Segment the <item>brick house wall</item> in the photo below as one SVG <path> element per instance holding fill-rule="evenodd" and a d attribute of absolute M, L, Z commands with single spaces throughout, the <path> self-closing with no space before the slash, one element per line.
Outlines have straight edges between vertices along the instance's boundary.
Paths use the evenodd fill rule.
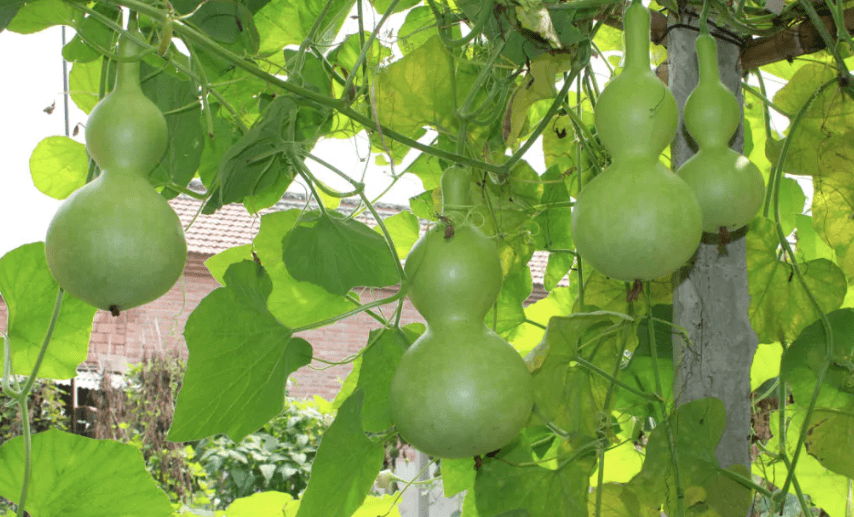
<path fill-rule="evenodd" d="M 116 318 L 106 311 L 98 311 L 94 319 L 88 357 L 81 369 L 123 373 L 129 364 L 138 363 L 147 354 L 172 352 L 186 359 L 188 354 L 182 333 L 188 317 L 203 298 L 221 285 L 210 275 L 203 262 L 208 258 L 231 247 L 250 243 L 258 230 L 260 217 L 249 215 L 241 205 L 230 205 L 211 215 L 198 215 L 199 201 L 185 196 L 169 201 L 186 227 L 193 221 L 187 233 L 188 259 L 183 276 L 166 295 L 146 305 L 126 311 Z M 370 331 L 380 327 L 379 322 L 362 313 L 323 328 L 298 334 L 312 345 L 315 356 L 328 361 L 340 361 L 357 353 L 367 342 Z M 290 395 L 301 398 L 317 395 L 332 401 L 352 367 L 350 363 L 332 367 L 314 360 L 309 367 L 303 367 L 292 376 Z M 542 273 L 545 268 L 546 255 L 538 252 L 531 263 L 534 291 L 526 304 L 541 299 L 547 294 L 542 287 Z M 287 196 L 270 211 L 304 207 L 304 199 Z M 424 320 L 406 299 L 401 320 L 404 324 Z M 400 211 L 401 207 L 380 205 L 376 207 L 383 218 Z M 391 296 L 397 288 L 375 289 L 372 296 L 379 298 Z M 6 307 L 0 297 L 0 330 L 6 329 Z M 373 227 L 368 212 L 358 218 Z M 389 305 L 385 313 L 392 311 Z"/>

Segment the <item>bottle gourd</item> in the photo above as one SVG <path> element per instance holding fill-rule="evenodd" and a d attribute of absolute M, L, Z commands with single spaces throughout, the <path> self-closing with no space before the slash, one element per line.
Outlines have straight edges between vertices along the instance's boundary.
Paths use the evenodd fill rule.
<path fill-rule="evenodd" d="M 465 210 L 469 202 L 469 173 L 464 169 L 452 166 L 442 176 L 444 224 L 435 225 L 413 246 L 405 265 L 410 300 L 427 322 L 427 330 L 404 354 L 395 373 L 391 388 L 391 413 L 398 430 L 405 440 L 421 451 L 440 458 L 459 458 L 485 454 L 508 444 L 526 423 L 533 408 L 533 385 L 531 376 L 522 358 L 510 344 L 484 325 L 484 318 L 497 299 L 502 283 L 502 272 L 497 243 L 465 220 Z"/>
<path fill-rule="evenodd" d="M 623 71 L 604 88 L 595 107 L 595 127 L 602 143 L 612 156 L 612 165 L 582 188 L 573 209 L 571 227 L 573 237 L 580 255 L 602 274 L 622 281 L 651 280 L 675 271 L 693 255 L 701 239 L 701 212 L 694 194 L 686 183 L 659 162 L 659 156 L 675 136 L 678 122 L 678 107 L 671 92 L 650 69 L 649 51 L 650 13 L 639 0 L 635 0 L 626 11 L 624 20 L 625 62 Z"/>
<path fill-rule="evenodd" d="M 90 304 L 115 314 L 151 301 L 166 293 L 181 275 L 186 261 L 186 244 L 180 220 L 164 198 L 157 193 L 148 181 L 148 174 L 162 158 L 167 146 L 167 125 L 164 117 L 156 105 L 143 94 L 140 84 L 138 57 L 141 50 L 131 39 L 121 36 L 118 49 L 119 58 L 115 88 L 96 105 L 90 115 L 85 132 L 87 151 L 102 171 L 99 176 L 73 193 L 59 208 L 48 228 L 45 245 L 47 263 L 54 278 L 68 293 Z M 139 34 L 134 25 L 129 31 Z"/>
<path fill-rule="evenodd" d="M 741 117 L 740 109 L 735 96 L 720 80 L 717 59 L 717 44 L 710 34 L 701 34 L 695 41 L 699 67 L 699 83 L 686 100 L 683 115 L 685 127 L 700 147 L 698 152 L 683 164 L 678 171 L 679 176 L 693 189 L 701 208 L 704 232 L 717 233 L 722 228 L 729 230 L 736 229 L 748 224 L 762 205 L 765 187 L 763 178 L 758 168 L 744 156 L 729 148 L 728 142 L 738 127 Z"/>

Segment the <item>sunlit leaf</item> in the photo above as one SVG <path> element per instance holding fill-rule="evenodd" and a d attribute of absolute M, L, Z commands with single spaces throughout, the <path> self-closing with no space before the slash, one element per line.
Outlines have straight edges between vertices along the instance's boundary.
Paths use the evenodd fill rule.
<path fill-rule="evenodd" d="M 602 485 L 602 491 L 600 511 L 600 517 L 634 517 L 639 515 L 640 511 L 639 504 L 633 494 L 629 491 L 624 489 L 624 485 L 613 483 Z M 597 516 L 596 512 L 597 490 L 592 490 L 588 497 L 588 516 Z"/>
<path fill-rule="evenodd" d="M 811 215 L 794 215 L 796 226 L 796 253 L 799 261 L 805 262 L 819 258 L 830 260 L 834 260 L 834 251 L 818 235 L 814 227 L 814 222 Z"/>
<path fill-rule="evenodd" d="M 290 494 L 274 491 L 266 491 L 264 492 L 256 492 L 250 496 L 235 499 L 228 507 L 227 514 L 230 517 L 294 517 L 299 505 L 299 501 L 295 501 Z"/>
<path fill-rule="evenodd" d="M 160 489 L 146 469 L 145 460 L 137 447 L 111 440 L 97 440 L 53 429 L 34 435 L 32 439 L 32 471 L 30 476 L 26 510 L 32 517 L 117 517 L 168 517 L 173 514 L 169 497 Z M 25 469 L 23 437 L 19 436 L 4 443 L 0 448 L 0 496 L 15 502 L 19 501 Z"/>
<path fill-rule="evenodd" d="M 398 46 L 404 55 L 408 54 L 422 45 L 437 33 L 436 20 L 429 6 L 423 5 L 412 9 L 407 13 L 406 18 L 398 33 Z"/>
<path fill-rule="evenodd" d="M 301 282 L 294 279 L 285 266 L 282 255 L 284 237 L 293 228 L 301 213 L 297 208 L 286 211 L 262 215 L 260 231 L 253 241 L 257 255 L 272 279 L 273 289 L 268 301 L 268 306 L 272 314 L 285 325 L 294 328 L 303 326 L 335 316 L 353 308 L 353 304 L 342 297 L 330 293 L 323 288 L 310 282 Z"/>
<path fill-rule="evenodd" d="M 384 448 L 381 442 L 372 442 L 364 433 L 361 418 L 362 392 L 357 389 L 339 409 L 335 420 L 325 434 L 312 465 L 312 473 L 308 486 L 301 499 L 298 517 L 350 517 L 363 502 L 382 467 L 384 455 Z"/>
<path fill-rule="evenodd" d="M 80 18 L 80 12 L 61 0 L 40 0 L 27 2 L 20 6 L 17 13 L 5 29 L 22 34 L 30 34 L 38 32 L 55 25 L 75 26 Z"/>
<path fill-rule="evenodd" d="M 289 273 L 297 280 L 317 284 L 333 294 L 345 295 L 354 287 L 384 287 L 398 283 L 400 279 L 393 257 L 383 236 L 373 231 L 364 224 L 353 219 L 348 219 L 336 212 L 328 212 L 313 220 L 306 216 L 312 225 L 298 225 L 284 238 L 283 259 Z"/>
<path fill-rule="evenodd" d="M 812 455 L 801 453 L 796 468 L 798 482 L 803 493 L 809 494 L 811 502 L 821 508 L 829 515 L 845 515 L 849 491 L 849 479 L 825 468 Z M 764 478 L 774 486 L 782 487 L 788 473 L 784 462 L 776 461 L 776 453 L 773 462 L 765 455 L 761 455 L 754 460 L 752 467 L 753 473 Z M 786 412 L 787 423 L 785 451 L 791 459 L 798 441 L 801 427 L 804 423 L 805 409 L 796 409 L 790 406 Z M 769 420 L 769 428 L 774 431 L 772 437 L 765 446 L 767 450 L 776 452 L 780 450 L 779 433 L 775 431 L 779 428 L 779 411 L 772 411 Z M 796 494 L 795 485 L 790 485 L 790 494 Z"/>
<path fill-rule="evenodd" d="M 832 156 L 825 157 L 821 170 L 821 174 L 814 177 L 814 192 L 812 204 L 812 218 L 816 232 L 836 253 L 836 261 L 849 280 L 854 280 L 854 217 L 854 150 L 849 147 L 835 147 Z M 854 145 L 854 137 L 844 143 L 838 141 L 838 145 Z"/>
<path fill-rule="evenodd" d="M 819 406 L 839 408 L 849 405 L 854 401 L 854 309 L 841 309 L 826 314 L 832 329 L 834 344 L 834 354 L 824 378 L 821 391 L 817 400 Z M 789 384 L 796 402 L 804 406 L 809 404 L 818 380 L 818 374 L 825 362 L 827 341 L 825 330 L 821 321 L 817 321 L 805 328 L 786 350 L 781 360 L 781 375 Z"/>
<path fill-rule="evenodd" d="M 222 433 L 226 434 L 237 443 L 282 411 L 287 377 L 296 370 L 312 361 L 312 348 L 305 340 L 292 337 L 291 331 L 277 320 L 267 308 L 267 300 L 272 290 L 272 282 L 262 267 L 251 261 L 244 261 L 230 266 L 225 275 L 226 287 L 218 288 L 204 298 L 189 317 L 184 332 L 189 352 L 187 370 L 178 397 L 173 421 L 168 436 L 170 441 L 188 441 Z"/>
<path fill-rule="evenodd" d="M 363 429 L 368 432 L 383 432 L 394 424 L 391 414 L 390 399 L 392 377 L 403 354 L 409 346 L 410 342 L 402 331 L 381 329 L 372 331 L 369 336 L 368 347 L 362 356 L 356 389 L 362 389 L 364 396 L 361 414 Z"/>
<path fill-rule="evenodd" d="M 505 278 L 496 304 L 486 316 L 486 324 L 492 328 L 494 322 L 496 332 L 503 335 L 525 321 L 525 315 L 523 307 L 523 303 L 530 295 L 533 289 L 530 268 L 526 266 L 519 269 L 506 278 Z"/>
<path fill-rule="evenodd" d="M 394 243 L 398 257 L 402 259 L 406 257 L 419 236 L 420 232 L 420 224 L 417 218 L 409 211 L 402 211 L 385 219 L 384 223 Z M 373 229 L 378 233 L 381 233 L 381 228 L 378 226 Z"/>
<path fill-rule="evenodd" d="M 445 498 L 449 498 L 463 491 L 473 487 L 477 473 L 474 458 L 463 458 L 459 459 L 442 459 L 441 464 L 443 489 Z"/>
<path fill-rule="evenodd" d="M 298 0 L 272 0 L 254 15 L 255 22 L 261 38 L 260 53 L 275 53 L 289 45 L 300 45 L 306 38 L 326 7 L 326 2 L 306 2 Z M 333 40 L 353 5 L 355 0 L 335 0 L 329 4 L 327 12 L 315 36 L 314 43 L 320 45 L 329 44 Z"/>
<path fill-rule="evenodd" d="M 783 350 L 779 343 L 759 345 L 751 365 L 750 379 L 751 383 L 751 391 L 758 389 L 763 383 L 770 379 L 778 377 L 780 370 L 780 366 Z"/>
<path fill-rule="evenodd" d="M 760 344 L 794 340 L 803 328 L 817 319 L 818 315 L 812 307 L 812 303 L 803 287 L 794 274 L 791 266 L 776 257 L 779 241 L 772 221 L 759 217 L 752 222 L 746 238 L 746 246 L 749 292 L 751 297 L 749 311 L 750 321 L 759 338 Z M 799 265 L 805 281 L 824 312 L 828 312 L 840 307 L 847 290 L 845 276 L 838 266 L 825 259 L 817 259 Z"/>
<path fill-rule="evenodd" d="M 544 289 L 548 291 L 553 290 L 562 279 L 566 276 L 575 260 L 575 256 L 571 254 L 554 252 L 549 254 L 546 268 L 544 274 Z"/>
<path fill-rule="evenodd" d="M 20 375 L 30 375 L 35 365 L 51 319 L 59 287 L 49 272 L 46 262 L 43 241 L 24 245 L 9 252 L 0 259 L 0 292 L 8 310 L 6 330 L 11 348 L 11 359 L 14 373 Z M 68 379 L 75 377 L 77 365 L 86 360 L 93 319 L 97 309 L 65 293 L 58 320 L 38 374 L 39 378 Z M 0 354 L 0 365 L 4 365 L 4 358 Z"/>
<path fill-rule="evenodd" d="M 54 136 L 43 139 L 35 148 L 30 159 L 30 172 L 35 186 L 43 193 L 56 199 L 65 199 L 73 192 L 84 185 L 88 171 L 88 155 L 84 145 L 64 136 Z"/>

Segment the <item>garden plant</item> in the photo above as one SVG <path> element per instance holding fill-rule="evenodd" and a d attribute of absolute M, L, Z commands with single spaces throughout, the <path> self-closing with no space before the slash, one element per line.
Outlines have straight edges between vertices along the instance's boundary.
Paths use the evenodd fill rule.
<path fill-rule="evenodd" d="M 186 259 L 186 244 L 167 200 L 183 195 L 199 199 L 203 215 L 237 202 L 253 215 L 274 206 L 295 180 L 304 184 L 315 208 L 265 211 L 253 241 L 213 256 L 205 264 L 221 285 L 198 304 L 183 329 L 189 356 L 166 441 L 206 443 L 208 478 L 228 486 L 229 506 L 216 515 L 397 516 L 400 494 L 372 494 L 389 446 L 403 440 L 439 461 L 445 496 L 465 492 L 463 517 L 579 517 L 803 515 L 854 517 L 854 91 L 848 9 L 842 0 L 767 1 L 448 0 L 0 0 L 0 30 L 29 34 L 60 24 L 76 30 L 61 54 L 70 63 L 69 98 L 89 115 L 83 145 L 69 136 L 50 137 L 37 146 L 30 162 L 33 181 L 46 195 L 65 200 L 43 242 L 24 245 L 0 258 L 0 290 L 9 313 L 3 356 L 3 390 L 22 416 L 21 435 L 0 444 L 0 495 L 16 504 L 18 517 L 192 515 L 156 485 L 137 446 L 29 426 L 31 393 L 37 381 L 72 378 L 87 352 L 96 307 L 117 314 L 157 298 L 173 286 Z M 227 439 L 239 444 L 284 412 L 288 376 L 313 362 L 330 362 L 299 334 L 364 313 L 377 322 L 333 404 L 334 419 L 319 440 L 306 487 L 288 482 L 276 461 L 219 478 L 240 459 L 220 448 Z M 368 165 L 382 167 L 389 190 L 406 174 L 419 177 L 424 189 L 398 214 L 382 219 L 375 207 L 384 197 L 368 195 Z M 370 147 L 367 160 L 342 171 L 317 151 L 320 143 L 348 138 Z M 545 253 L 544 299 L 527 304 L 534 281 L 529 264 L 536 251 Z M 279 489 L 251 493 L 237 478 L 261 475 Z M 427 325 L 400 322 L 407 294 Z M 257 433 L 242 453 L 281 446 Z M 349 185 L 339 190 L 317 176 L 320 169 Z M 341 209 L 344 197 L 359 200 L 357 210 Z M 375 297 L 374 289 L 396 287 L 389 296 Z M 355 217 L 371 214 L 374 229 Z"/>

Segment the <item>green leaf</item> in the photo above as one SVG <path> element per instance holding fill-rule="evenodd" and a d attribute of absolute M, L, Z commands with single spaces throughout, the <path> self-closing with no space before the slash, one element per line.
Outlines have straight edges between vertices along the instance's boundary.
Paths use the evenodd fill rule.
<path fill-rule="evenodd" d="M 361 414 L 363 429 L 368 432 L 380 433 L 392 427 L 394 423 L 392 419 L 390 407 L 390 395 L 392 379 L 402 356 L 411 343 L 401 330 L 394 329 L 378 329 L 370 332 L 367 349 L 362 356 L 356 388 L 363 390 L 364 396 Z"/>
<path fill-rule="evenodd" d="M 415 7 L 408 12 L 405 20 L 398 32 L 398 46 L 403 54 L 406 55 L 418 48 L 426 42 L 433 36 L 437 34 L 436 20 L 429 6 L 424 5 Z"/>
<path fill-rule="evenodd" d="M 813 177 L 814 193 L 812 203 L 813 224 L 817 233 L 836 253 L 836 262 L 850 281 L 854 279 L 854 226 L 854 151 L 847 147 L 835 147 L 832 156 L 824 156 L 820 175 Z M 849 139 L 844 145 L 854 144 L 854 139 Z M 843 141 L 836 143 L 842 145 Z"/>
<path fill-rule="evenodd" d="M 233 247 L 214 255 L 205 261 L 205 265 L 214 279 L 222 285 L 225 285 L 225 274 L 229 266 L 235 263 L 247 260 L 252 259 L 252 244 L 245 244 L 245 245 Z"/>
<path fill-rule="evenodd" d="M 624 282 L 613 279 L 594 270 L 585 278 L 584 300 L 585 306 L 627 314 L 630 313 L 641 316 L 646 314 L 646 297 L 645 292 L 640 293 L 639 299 L 631 304 L 631 308 L 627 300 L 627 293 L 631 286 Z M 672 305 L 672 285 L 670 275 L 653 281 L 651 287 L 652 305 Z"/>
<path fill-rule="evenodd" d="M 847 155 L 841 160 L 849 162 L 851 154 L 847 149 L 854 141 L 854 132 L 849 131 L 854 124 L 854 112 L 851 99 L 840 88 L 831 86 L 823 91 L 809 107 L 793 135 L 789 137 L 790 143 L 784 169 L 788 173 L 813 176 L 822 174 L 827 160 L 838 161 L 837 152 L 841 150 Z M 835 67 L 819 63 L 813 63 L 802 67 L 796 71 L 789 82 L 775 94 L 774 101 L 781 109 L 794 116 L 823 84 L 829 81 L 835 81 L 837 72 Z M 766 143 L 765 153 L 772 163 L 778 162 L 782 141 L 771 140 Z"/>
<path fill-rule="evenodd" d="M 264 54 L 281 52 L 281 49 L 289 45 L 299 45 L 306 39 L 312 27 L 317 22 L 327 2 L 308 2 L 297 0 L 272 0 L 255 14 L 255 20 L 261 39 L 260 52 Z M 331 44 L 354 4 L 354 0 L 333 0 L 330 5 L 327 13 L 314 37 L 314 43 L 321 46 Z"/>
<path fill-rule="evenodd" d="M 0 259 L 0 292 L 8 310 L 6 331 L 11 345 L 11 357 L 14 374 L 30 375 L 34 367 L 51 319 L 59 287 L 49 272 L 46 262 L 43 241 L 24 245 L 9 252 Z M 65 293 L 58 320 L 38 374 L 39 378 L 68 379 L 75 377 L 77 366 L 87 358 L 93 318 L 97 309 Z M 0 365 L 4 365 L 4 358 L 0 355 Z"/>
<path fill-rule="evenodd" d="M 799 261 L 804 262 L 820 258 L 830 260 L 834 260 L 834 252 L 818 235 L 814 227 L 814 222 L 812 216 L 800 214 L 794 216 L 796 227 L 796 254 Z"/>
<path fill-rule="evenodd" d="M 227 513 L 228 517 L 295 517 L 297 509 L 299 505 L 299 501 L 295 501 L 290 494 L 274 491 L 256 492 L 250 496 L 236 499 L 228 506 Z"/>
<path fill-rule="evenodd" d="M 523 307 L 523 303 L 531 294 L 533 287 L 530 269 L 527 265 L 516 270 L 505 278 L 497 302 L 487 315 L 485 321 L 490 328 L 494 326 L 496 332 L 503 335 L 512 330 L 525 321 L 525 315 Z"/>
<path fill-rule="evenodd" d="M 75 29 L 75 34 L 71 41 L 62 48 L 62 57 L 69 62 L 89 62 L 100 58 L 101 54 L 90 43 L 94 43 L 104 49 L 112 48 L 115 42 L 114 32 L 98 19 L 88 14 L 83 21 L 78 23 Z M 111 20 L 120 24 L 121 11 L 117 7 L 107 4 L 95 4 L 92 9 Z"/>
<path fill-rule="evenodd" d="M 779 374 L 783 350 L 779 343 L 760 345 L 757 349 L 752 362 L 750 375 L 751 385 L 751 391 L 757 390 L 762 384 L 771 379 L 775 379 Z"/>
<path fill-rule="evenodd" d="M 350 517 L 361 504 L 370 490 L 382 466 L 384 455 L 383 443 L 370 441 L 364 433 L 361 418 L 362 391 L 356 390 L 340 408 L 333 423 L 324 435 L 312 466 L 312 473 L 308 486 L 301 499 L 301 505 L 296 517 Z"/>
<path fill-rule="evenodd" d="M 803 213 L 806 198 L 799 184 L 793 179 L 784 177 L 781 180 L 779 196 L 780 203 L 781 223 L 784 235 L 788 235 L 795 229 L 795 217 Z"/>
<path fill-rule="evenodd" d="M 337 65 L 349 73 L 355 66 L 361 53 L 362 40 L 367 41 L 370 36 L 370 32 L 364 32 L 361 39 L 358 33 L 349 35 L 333 50 L 328 55 L 329 62 Z M 365 77 L 360 69 L 352 83 L 357 87 L 362 86 L 366 80 L 371 81 L 381 62 L 392 55 L 391 49 L 381 43 L 380 39 L 375 39 L 365 56 L 364 61 L 368 72 Z M 328 87 L 325 91 L 329 91 Z"/>
<path fill-rule="evenodd" d="M 84 145 L 64 136 L 52 136 L 44 139 L 35 147 L 30 159 L 30 170 L 34 185 L 43 193 L 56 199 L 65 199 L 73 192 L 85 184 L 88 171 L 88 155 Z"/>
<path fill-rule="evenodd" d="M 220 186 L 214 190 L 202 213 L 212 213 L 223 205 L 241 201 L 252 214 L 277 203 L 296 175 L 295 153 L 301 148 L 307 151 L 313 147 L 318 137 L 329 127 L 329 110 L 310 101 L 294 97 L 288 94 L 279 94 L 266 109 L 262 119 L 223 155 L 218 175 Z"/>
<path fill-rule="evenodd" d="M 609 483 L 602 486 L 601 517 L 635 517 L 640 515 L 640 508 L 636 498 L 624 485 L 613 483 Z M 596 489 L 590 492 L 588 499 L 588 516 L 596 516 L 596 500 L 597 496 Z"/>
<path fill-rule="evenodd" d="M 262 267 L 249 260 L 231 265 L 225 275 L 226 286 L 215 290 L 203 299 L 188 319 L 184 332 L 189 352 L 187 368 L 168 438 L 172 441 L 188 441 L 222 433 L 227 434 L 237 443 L 282 411 L 287 376 L 311 361 L 312 348 L 305 340 L 292 337 L 291 331 L 276 320 L 267 308 L 267 300 L 272 290 L 272 282 Z"/>
<path fill-rule="evenodd" d="M 70 96 L 79 109 L 88 115 L 99 100 L 98 95 L 100 86 L 101 68 L 101 61 L 87 62 L 89 63 L 79 62 L 73 63 L 69 75 L 69 80 Z"/>
<path fill-rule="evenodd" d="M 376 101 L 378 121 L 385 126 L 409 136 L 416 136 L 424 125 L 449 127 L 454 125 L 453 110 L 453 101 L 449 63 L 450 55 L 437 36 L 432 37 L 425 43 L 405 56 L 386 67 L 377 75 L 376 86 Z"/>
<path fill-rule="evenodd" d="M 801 454 L 796 467 L 797 479 L 804 494 L 808 494 L 812 502 L 823 509 L 829 515 L 845 516 L 849 490 L 850 479 L 826 469 L 819 461 L 809 454 Z M 753 473 L 765 479 L 773 486 L 782 487 L 788 473 L 784 462 L 778 461 L 776 452 L 780 450 L 779 433 L 779 411 L 772 411 L 769 420 L 769 427 L 773 432 L 773 436 L 765 446 L 768 451 L 773 451 L 774 456 L 772 460 L 762 453 L 755 459 L 752 467 Z M 790 405 L 786 412 L 787 426 L 785 450 L 789 458 L 793 456 L 798 440 L 801 427 L 804 422 L 806 411 Z M 795 488 L 793 483 L 789 489 L 791 494 L 795 494 Z"/>
<path fill-rule="evenodd" d="M 854 399 L 854 309 L 841 309 L 826 314 L 832 329 L 834 344 L 834 355 L 825 376 L 817 401 L 818 406 L 838 408 L 850 405 Z M 817 321 L 804 329 L 782 355 L 780 375 L 789 383 L 795 402 L 804 406 L 808 405 L 813 395 L 819 372 L 824 365 L 826 352 L 826 335 L 822 321 Z"/>
<path fill-rule="evenodd" d="M 806 291 L 793 273 L 791 266 L 777 258 L 778 238 L 772 221 L 757 216 L 751 224 L 746 239 L 746 248 L 749 292 L 751 297 L 749 311 L 750 321 L 759 338 L 760 344 L 794 340 L 803 328 L 818 318 Z M 825 259 L 817 259 L 799 265 L 805 281 L 823 311 L 828 312 L 840 307 L 847 290 L 845 276 L 838 266 Z"/>
<path fill-rule="evenodd" d="M 679 471 L 686 502 L 686 516 L 725 517 L 746 514 L 753 500 L 752 491 L 722 473 L 715 455 L 715 449 L 726 426 L 726 414 L 722 401 L 706 397 L 682 405 L 669 416 L 679 463 Z M 674 515 L 677 498 L 672 459 L 665 426 L 659 425 L 650 434 L 642 471 L 626 485 L 645 508 L 656 511 L 663 504 L 668 515 Z M 749 479 L 747 469 L 739 464 L 729 469 Z"/>
<path fill-rule="evenodd" d="M 563 253 L 553 252 L 549 254 L 546 268 L 544 274 L 544 289 L 551 292 L 557 285 L 567 274 L 575 261 L 575 256 L 568 253 Z"/>
<path fill-rule="evenodd" d="M 551 422 L 574 436 L 596 437 L 600 423 L 599 415 L 609 409 L 604 407 L 609 381 L 578 365 L 577 360 L 582 358 L 609 373 L 613 373 L 616 361 L 622 361 L 621 349 L 633 351 L 637 343 L 637 336 L 632 317 L 613 313 L 595 312 L 591 313 L 578 313 L 565 317 L 554 317 L 550 320 L 543 340 L 526 359 L 533 376 L 535 393 L 535 415 L 545 422 Z"/>
<path fill-rule="evenodd" d="M 0 33 L 4 30 L 15 16 L 20 8 L 25 2 L 25 0 L 8 0 L 0 4 Z"/>
<path fill-rule="evenodd" d="M 75 27 L 79 19 L 79 12 L 69 4 L 60 0 L 35 0 L 20 5 L 16 15 L 6 27 L 8 31 L 24 34 L 30 34 L 38 32 L 55 25 L 63 25 Z"/>
<path fill-rule="evenodd" d="M 167 123 L 169 143 L 164 157 L 149 175 L 151 181 L 157 185 L 163 185 L 170 181 L 182 187 L 187 186 L 199 167 L 202 152 L 205 142 L 201 109 L 197 88 L 188 81 L 179 80 L 167 73 L 159 73 L 147 64 L 142 63 L 140 72 L 142 77 L 150 77 L 142 82 L 142 90 L 163 112 Z M 179 192 L 166 188 L 163 195 L 168 199 L 177 196 Z"/>
<path fill-rule="evenodd" d="M 585 516 L 587 504 L 588 480 L 594 461 L 589 454 L 561 464 L 560 468 L 552 470 L 531 464 L 533 460 L 530 445 L 523 439 L 500 451 L 496 458 L 486 458 L 477 473 L 474 489 L 478 515 L 491 517 L 501 515 L 548 517 Z M 521 464 L 528 464 L 531 466 L 517 466 Z"/>
<path fill-rule="evenodd" d="M 32 436 L 32 471 L 30 476 L 26 510 L 33 517 L 114 517 L 118 515 L 129 517 L 169 517 L 173 513 L 168 496 L 160 489 L 147 471 L 143 456 L 135 446 L 110 440 L 97 440 L 53 429 Z M 25 468 L 23 436 L 19 436 L 4 443 L 0 448 L 0 496 L 15 502 L 19 500 Z"/>
<path fill-rule="evenodd" d="M 330 318 L 353 308 L 353 304 L 342 297 L 330 293 L 321 287 L 312 283 L 296 281 L 288 272 L 282 258 L 283 238 L 293 228 L 301 213 L 300 209 L 293 209 L 286 211 L 262 215 L 260 231 L 253 241 L 257 255 L 273 281 L 273 290 L 268 301 L 269 310 L 277 319 L 290 328 L 297 328 Z"/>
<path fill-rule="evenodd" d="M 842 410 L 818 408 L 813 412 L 810 423 L 810 430 L 805 444 L 807 452 L 814 457 L 826 468 L 843 476 L 854 479 L 854 432 L 854 399 Z"/>
<path fill-rule="evenodd" d="M 554 98 L 557 93 L 555 86 L 555 76 L 559 73 L 570 70 L 573 58 L 565 54 L 541 54 L 531 61 L 527 78 L 517 87 L 508 103 L 503 122 L 503 132 L 507 147 L 514 147 L 517 139 L 521 134 L 528 117 L 528 109 L 537 101 Z M 534 15 L 539 20 L 545 19 L 550 21 L 547 10 L 543 7 Z M 556 37 L 552 29 L 551 36 Z M 520 13 L 518 5 L 516 9 Z"/>
<path fill-rule="evenodd" d="M 364 224 L 353 219 L 348 219 L 337 212 L 327 212 L 319 216 L 315 221 L 305 217 L 313 226 L 299 224 L 284 238 L 283 259 L 289 273 L 299 281 L 310 282 L 322 287 L 331 293 L 344 296 L 354 287 L 384 287 L 398 283 L 400 279 L 394 259 L 384 238 Z"/>
<path fill-rule="evenodd" d="M 228 0 L 207 0 L 199 5 L 188 19 L 195 26 L 216 42 L 226 46 L 229 50 L 238 54 L 254 55 L 258 52 L 260 43 L 259 31 L 257 27 L 251 11 L 245 5 Z"/>
<path fill-rule="evenodd" d="M 405 258 L 420 235 L 420 224 L 417 217 L 409 211 L 402 211 L 383 220 L 392 240 L 399 258 Z M 382 235 L 381 230 L 378 225 L 374 230 Z"/>
<path fill-rule="evenodd" d="M 444 497 L 449 498 L 457 494 L 474 486 L 477 470 L 474 459 L 472 458 L 461 458 L 459 459 L 441 459 L 441 468 Z"/>
<path fill-rule="evenodd" d="M 440 187 L 441 179 L 444 169 L 441 161 L 437 158 L 429 155 L 425 153 L 421 153 L 416 159 L 412 161 L 405 171 L 415 175 L 421 180 L 424 190 L 431 191 Z"/>
<path fill-rule="evenodd" d="M 241 136 L 232 122 L 218 115 L 222 110 L 216 105 L 212 105 L 213 137 L 203 138 L 204 144 L 201 154 L 198 169 L 198 175 L 206 188 L 210 189 L 218 173 L 220 163 L 226 153 L 237 141 Z"/>

